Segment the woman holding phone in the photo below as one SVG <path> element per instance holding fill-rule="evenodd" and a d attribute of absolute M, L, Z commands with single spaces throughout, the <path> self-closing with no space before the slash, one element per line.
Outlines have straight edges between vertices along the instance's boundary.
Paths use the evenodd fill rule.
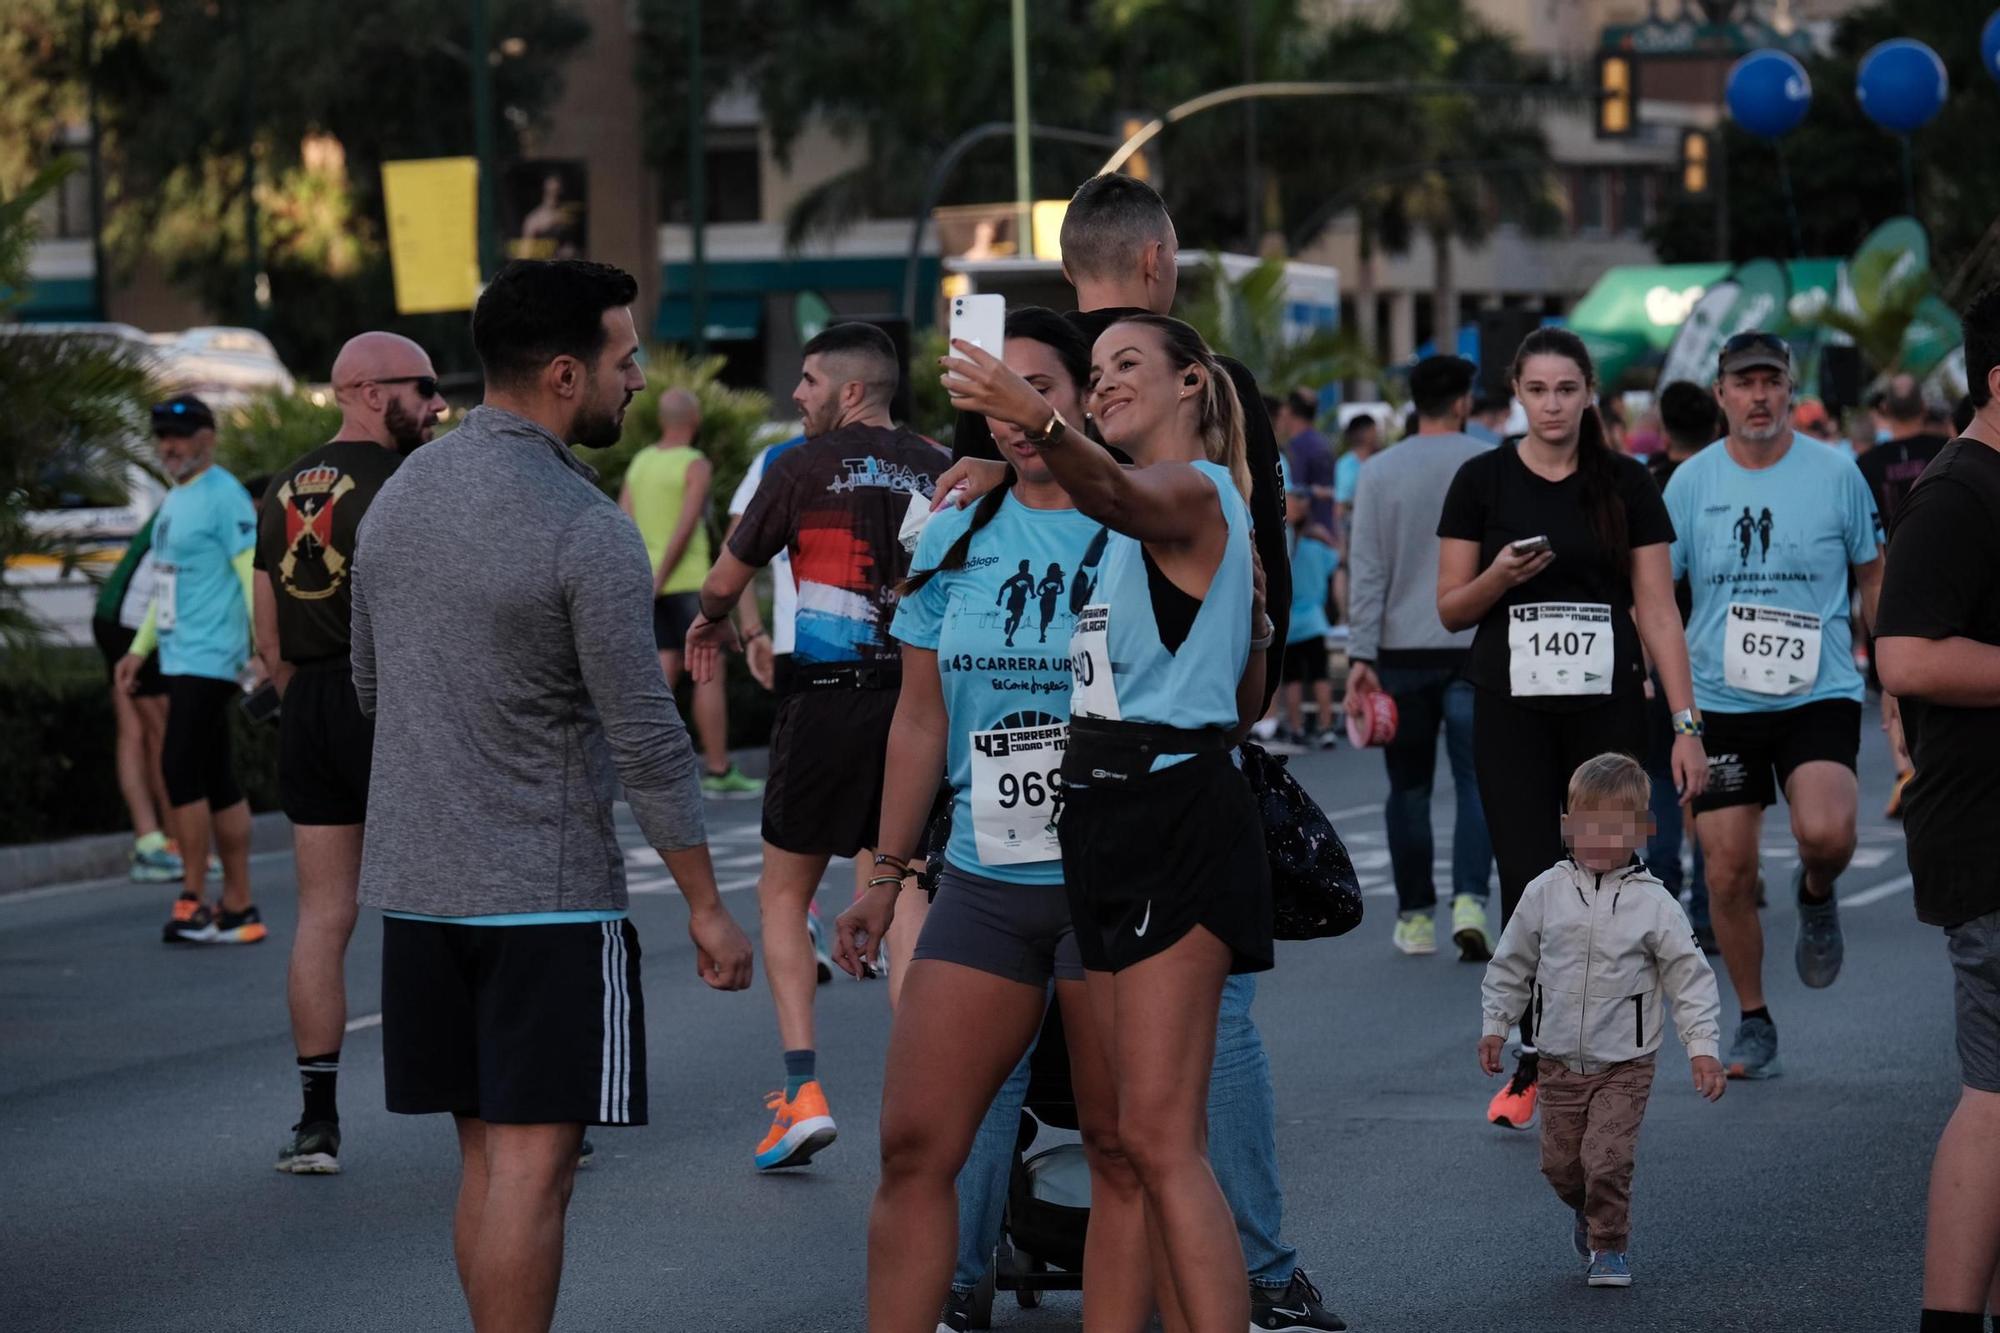
<path fill-rule="evenodd" d="M 1560 821 L 1568 776 L 1586 759 L 1614 750 L 1644 761 L 1648 741 L 1644 703 L 1650 657 L 1674 714 L 1673 778 L 1683 801 L 1705 788 L 1707 771 L 1684 634 L 1673 592 L 1669 553 L 1674 530 L 1645 466 L 1610 449 L 1594 400 L 1597 387 L 1589 354 L 1575 334 L 1545 327 L 1523 341 L 1512 366 L 1513 388 L 1528 415 L 1528 434 L 1465 462 L 1447 492 L 1439 525 L 1438 612 L 1447 630 L 1477 628 L 1466 673 L 1475 687 L 1474 764 L 1501 883 L 1503 929 L 1530 880 L 1565 857 Z M 1535 1119 L 1537 1059 L 1530 1032 L 1524 1031 L 1520 1064 L 1488 1108 L 1489 1121 L 1521 1130 Z"/>
<path fill-rule="evenodd" d="M 835 962 L 857 976 L 895 920 L 905 867 L 918 849 L 942 777 L 954 787 L 951 833 L 944 866 L 895 1011 L 885 1074 L 880 1179 L 869 1223 L 869 1328 L 932 1333 L 954 1269 L 957 1206 L 953 1187 L 993 1097 L 1036 1038 L 1052 979 L 1065 1015 L 1075 1098 L 1093 1181 L 1092 1259 L 1146 1270 L 1140 1187 L 1118 1155 L 1109 1063 L 1086 1011 L 1083 977 L 1053 824 L 1069 715 L 1071 610 L 1058 603 L 1045 641 L 1017 633 L 1011 646 L 996 596 L 1023 560 L 1039 571 L 1059 565 L 1068 585 L 1087 579 L 1104 546 L 1100 524 L 1080 514 L 1019 426 L 997 418 L 988 423 L 1007 463 L 1005 480 L 971 508 L 937 512 L 923 531 L 892 627 L 902 648 L 904 679 L 889 737 L 877 871 L 866 891 L 836 922 Z M 1004 365 L 1057 411 L 1080 418 L 1090 356 L 1081 336 L 1053 311 L 1025 308 L 1005 319 Z M 1130 1219 L 1118 1254 L 1120 1215 Z"/>
<path fill-rule="evenodd" d="M 1071 630 L 1071 731 L 1062 771 L 1064 808 L 1059 825 L 1064 877 L 1098 1039 L 1110 1056 L 1119 1150 L 1140 1181 L 1153 1267 L 1168 1324 L 1204 1332 L 1248 1327 L 1249 1303 L 1237 1230 L 1205 1156 L 1206 1107 L 1219 1001 L 1228 975 L 1272 966 L 1272 923 L 1268 870 L 1257 805 L 1228 753 L 1260 711 L 1272 627 L 1262 608 L 1252 554 L 1242 414 L 1233 388 L 1197 332 L 1180 321 L 1150 314 L 1125 317 L 1105 330 L 1093 348 L 1091 407 L 1103 440 L 1135 460 L 1126 469 L 1021 377 L 976 347 L 958 341 L 943 381 L 957 406 L 1022 429 L 1081 513 L 1108 530 L 1099 575 Z M 1093 1327 L 1138 1327 L 1153 1294 L 1086 1254 L 1085 1301 Z M 940 495 L 962 478 L 970 483 L 960 503 L 994 483 L 992 465 L 965 459 L 940 481 Z M 1089 1245 L 1096 1248 L 1101 1209 L 1094 1196 Z M 1128 1238 L 1133 1220 L 1121 1216 L 1115 1235 Z"/>

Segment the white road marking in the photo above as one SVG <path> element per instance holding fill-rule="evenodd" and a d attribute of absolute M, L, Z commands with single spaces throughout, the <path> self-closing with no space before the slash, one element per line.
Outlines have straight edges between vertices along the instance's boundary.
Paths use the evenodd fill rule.
<path fill-rule="evenodd" d="M 1904 874 L 1851 895 L 1841 893 L 1839 900 L 1843 907 L 1861 907 L 1900 894 L 1913 886 L 1912 875 Z"/>
<path fill-rule="evenodd" d="M 380 1026 L 383 1020 L 382 1014 L 378 1012 L 351 1020 L 345 1025 L 345 1031 L 350 1033 Z"/>

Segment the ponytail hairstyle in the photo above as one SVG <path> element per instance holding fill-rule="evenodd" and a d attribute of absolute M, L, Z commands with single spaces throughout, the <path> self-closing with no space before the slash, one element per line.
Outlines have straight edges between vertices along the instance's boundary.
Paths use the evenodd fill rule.
<path fill-rule="evenodd" d="M 1239 493 L 1247 502 L 1251 492 L 1244 413 L 1233 382 L 1195 327 L 1172 317 L 1146 313 L 1120 317 L 1116 323 L 1142 326 L 1156 331 L 1177 374 L 1197 365 L 1205 372 L 1198 419 L 1206 459 L 1226 467 Z"/>
<path fill-rule="evenodd" d="M 1630 578 L 1630 548 L 1628 519 L 1617 481 L 1617 459 L 1611 450 L 1595 398 L 1597 383 L 1593 364 L 1582 338 L 1565 329 L 1546 327 L 1535 330 L 1522 342 L 1511 367 L 1510 382 L 1518 384 L 1528 358 L 1539 355 L 1557 356 L 1574 362 L 1585 381 L 1587 402 L 1580 420 L 1577 450 L 1577 471 L 1581 484 L 1581 500 L 1591 531 L 1623 578 Z"/>
<path fill-rule="evenodd" d="M 1008 339 L 1025 339 L 1041 343 L 1052 351 L 1080 397 L 1089 383 L 1090 349 L 1079 332 L 1061 315 L 1044 307 L 1024 307 L 1008 313 L 1003 334 Z M 915 593 L 940 573 L 963 569 L 974 536 L 994 519 L 1019 476 L 1011 465 L 1002 484 L 981 497 L 974 509 L 971 522 L 947 550 L 934 568 L 912 572 L 904 581 L 899 592 L 905 596 Z"/>

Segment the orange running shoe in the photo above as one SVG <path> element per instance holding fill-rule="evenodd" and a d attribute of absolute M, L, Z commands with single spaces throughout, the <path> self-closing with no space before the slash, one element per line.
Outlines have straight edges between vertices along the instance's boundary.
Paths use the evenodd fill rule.
<path fill-rule="evenodd" d="M 1537 1111 L 1536 1061 L 1522 1059 L 1508 1083 L 1490 1101 L 1487 1115 L 1490 1123 L 1515 1130 L 1525 1130 L 1534 1124 Z"/>
<path fill-rule="evenodd" d="M 767 1171 L 807 1165 L 814 1155 L 835 1141 L 838 1132 L 817 1079 L 805 1083 L 794 1097 L 789 1098 L 781 1091 L 769 1094 L 765 1104 L 775 1112 L 772 1124 L 756 1150 L 754 1161 L 758 1170 Z"/>
<path fill-rule="evenodd" d="M 197 898 L 181 895 L 175 899 L 169 920 L 163 930 L 163 940 L 167 943 L 208 943 L 215 939 L 216 932 L 213 915 L 208 907 Z"/>

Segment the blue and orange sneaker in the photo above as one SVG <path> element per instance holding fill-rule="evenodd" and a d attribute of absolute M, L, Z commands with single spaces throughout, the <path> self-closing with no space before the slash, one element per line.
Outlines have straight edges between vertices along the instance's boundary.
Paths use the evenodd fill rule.
<path fill-rule="evenodd" d="M 754 1161 L 758 1170 L 767 1171 L 807 1165 L 814 1155 L 836 1141 L 837 1130 L 818 1080 L 809 1080 L 789 1099 L 782 1091 L 770 1093 L 765 1104 L 775 1112 L 772 1124 L 755 1152 Z"/>

